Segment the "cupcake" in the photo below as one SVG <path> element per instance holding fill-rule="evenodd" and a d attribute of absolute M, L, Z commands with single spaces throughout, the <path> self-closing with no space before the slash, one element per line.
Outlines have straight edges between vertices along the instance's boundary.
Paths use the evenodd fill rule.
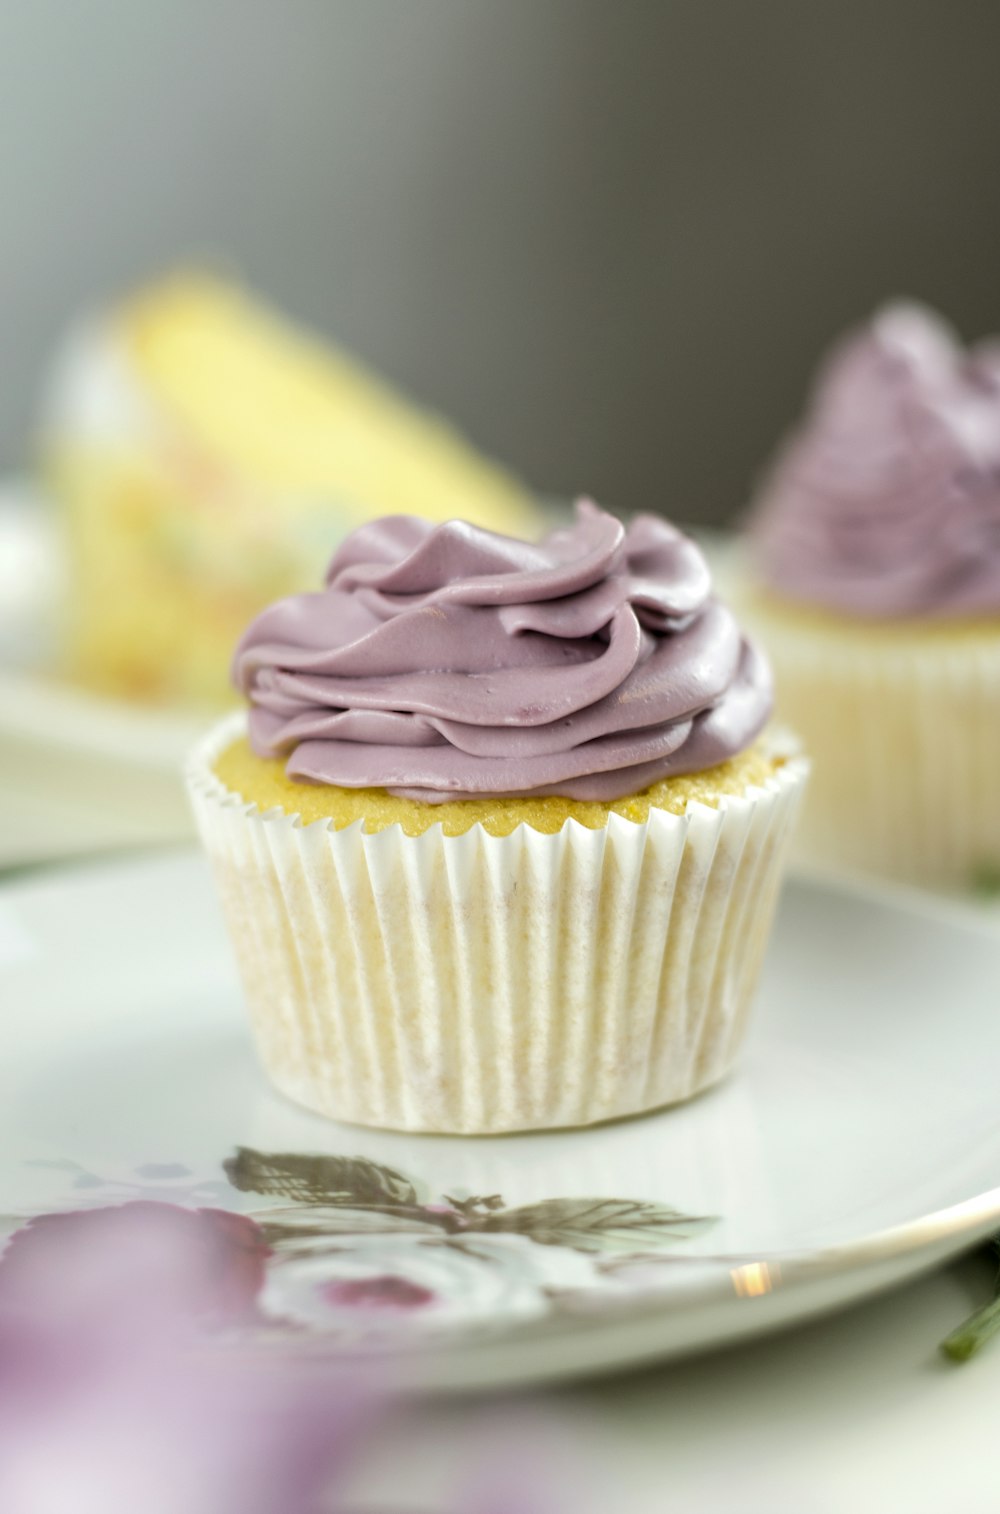
<path fill-rule="evenodd" d="M 772 686 L 767 664 L 713 592 L 698 548 L 664 520 L 640 516 L 629 527 L 584 501 L 571 524 L 532 544 L 456 522 L 395 516 L 358 528 L 334 554 L 323 591 L 282 599 L 251 623 L 236 651 L 232 674 L 250 712 L 222 720 L 191 757 L 188 784 L 236 950 L 261 1060 L 277 1087 L 304 1105 L 340 1120 L 411 1130 L 476 1133 L 590 1124 L 683 1100 L 725 1076 L 738 1052 L 776 898 L 785 840 L 806 770 L 790 739 L 767 732 Z"/>
<path fill-rule="evenodd" d="M 494 530 L 531 531 L 538 519 L 527 490 L 464 442 L 445 422 L 414 407 L 350 357 L 295 328 L 240 288 L 208 274 L 175 274 L 136 292 L 71 332 L 55 362 L 41 425 L 45 478 L 65 520 L 70 562 L 66 645 L 68 672 L 77 679 L 113 695 L 156 702 L 221 707 L 229 694 L 227 674 L 232 646 L 249 619 L 276 597 L 312 586 L 315 562 L 359 523 L 405 508 L 442 521 L 459 512 Z"/>
<path fill-rule="evenodd" d="M 929 885 L 966 886 L 1000 871 L 1000 350 L 986 346 L 966 352 L 937 317 L 916 306 L 890 307 L 836 350 L 821 374 L 805 422 L 784 448 L 760 493 L 749 529 L 756 589 L 743 607 L 774 661 L 780 713 L 794 723 L 815 759 L 815 774 L 799 834 L 799 849 L 810 861 Z"/>

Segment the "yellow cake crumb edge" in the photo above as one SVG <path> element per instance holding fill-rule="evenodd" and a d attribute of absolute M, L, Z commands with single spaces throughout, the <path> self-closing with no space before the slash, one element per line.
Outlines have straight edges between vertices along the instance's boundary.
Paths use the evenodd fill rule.
<path fill-rule="evenodd" d="M 378 787 L 353 789 L 296 782 L 286 775 L 283 759 L 260 758 L 252 750 L 245 735 L 234 739 L 213 761 L 211 770 L 228 791 L 265 813 L 276 809 L 298 817 L 304 825 L 327 819 L 339 831 L 361 820 L 368 835 L 398 824 L 406 836 L 419 836 L 438 823 L 446 836 L 461 836 L 478 823 L 491 836 L 506 837 L 522 823 L 543 834 L 557 834 L 569 818 L 592 830 L 603 829 L 612 813 L 641 825 L 654 809 L 681 816 L 692 802 L 716 808 L 723 796 L 742 796 L 749 788 L 762 787 L 788 760 L 760 742 L 730 760 L 699 773 L 665 778 L 634 794 L 606 802 L 580 801 L 561 796 L 508 798 L 501 797 L 430 804 L 395 796 Z"/>

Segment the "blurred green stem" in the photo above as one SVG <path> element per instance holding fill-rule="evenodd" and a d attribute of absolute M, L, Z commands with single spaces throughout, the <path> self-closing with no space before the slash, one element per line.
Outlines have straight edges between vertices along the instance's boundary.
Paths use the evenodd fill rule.
<path fill-rule="evenodd" d="M 940 1348 L 944 1355 L 957 1362 L 965 1362 L 995 1335 L 1000 1332 L 1000 1294 L 992 1302 L 977 1311 L 942 1342 Z"/>

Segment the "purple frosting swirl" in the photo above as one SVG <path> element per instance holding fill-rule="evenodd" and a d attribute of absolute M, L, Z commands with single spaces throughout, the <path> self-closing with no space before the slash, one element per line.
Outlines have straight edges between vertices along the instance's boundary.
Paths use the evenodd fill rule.
<path fill-rule="evenodd" d="M 260 756 L 288 755 L 287 772 L 293 779 L 349 787 L 383 787 L 395 794 L 433 803 L 459 798 L 559 794 L 584 800 L 616 798 L 637 791 L 664 776 L 702 770 L 739 753 L 756 737 L 771 711 L 770 670 L 726 609 L 712 598 L 709 571 L 697 546 L 664 520 L 643 515 L 628 527 L 584 500 L 573 524 L 532 545 L 457 522 L 436 526 L 412 517 L 390 517 L 362 526 L 346 538 L 331 562 L 325 590 L 277 601 L 251 624 L 236 651 L 233 681 L 251 699 L 250 742 Z"/>
<path fill-rule="evenodd" d="M 890 618 L 997 614 L 1000 610 L 1000 348 L 994 343 L 963 351 L 947 326 L 919 306 L 888 307 L 869 326 L 836 349 L 821 374 L 805 424 L 780 453 L 750 525 L 759 571 L 771 587 L 788 597 L 857 615 Z"/>

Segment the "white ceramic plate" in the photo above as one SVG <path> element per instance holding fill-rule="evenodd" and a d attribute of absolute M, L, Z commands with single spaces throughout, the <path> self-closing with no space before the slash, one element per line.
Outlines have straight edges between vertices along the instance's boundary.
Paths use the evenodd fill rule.
<path fill-rule="evenodd" d="M 100 1208 L 132 1199 L 235 1210 L 247 1216 L 240 1245 L 266 1240 L 272 1251 L 246 1320 L 219 1339 L 253 1350 L 294 1349 L 322 1356 L 375 1348 L 406 1386 L 494 1387 L 616 1367 L 735 1340 L 857 1299 L 933 1265 L 1000 1225 L 1000 1012 L 1000 927 L 992 917 L 924 905 L 921 910 L 800 881 L 786 891 L 743 1069 L 724 1086 L 680 1109 L 587 1131 L 476 1139 L 395 1135 L 330 1124 L 285 1102 L 266 1085 L 250 1053 L 237 981 L 202 859 L 188 853 L 81 869 L 9 884 L 0 891 L 0 1201 L 9 1232 L 37 1212 Z"/>

